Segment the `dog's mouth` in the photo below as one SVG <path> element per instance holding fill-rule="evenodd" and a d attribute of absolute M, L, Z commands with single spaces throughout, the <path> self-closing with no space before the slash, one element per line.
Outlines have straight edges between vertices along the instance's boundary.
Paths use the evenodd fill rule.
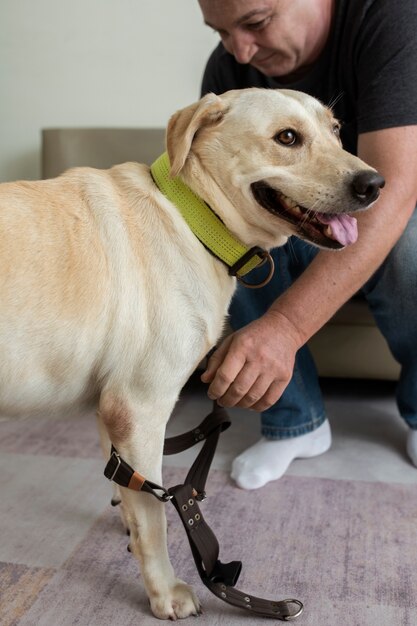
<path fill-rule="evenodd" d="M 295 201 L 276 190 L 263 181 L 259 181 L 251 184 L 252 192 L 257 202 L 272 214 L 277 216 L 295 226 L 297 236 L 319 246 L 334 249 L 340 249 L 356 241 L 358 235 L 356 219 L 345 213 L 339 214 L 321 213 L 298 205 Z"/>

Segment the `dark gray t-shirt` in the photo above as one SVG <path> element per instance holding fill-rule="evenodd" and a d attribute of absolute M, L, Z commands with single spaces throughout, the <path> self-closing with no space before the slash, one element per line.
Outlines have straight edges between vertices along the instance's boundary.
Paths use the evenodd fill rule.
<path fill-rule="evenodd" d="M 337 0 L 331 36 L 321 56 L 308 74 L 295 82 L 285 84 L 274 78 L 267 77 L 251 66 L 238 64 L 220 43 L 209 58 L 202 81 L 202 95 L 209 92 L 220 94 L 230 89 L 239 89 L 247 87 L 284 88 L 296 89 L 308 93 L 330 106 L 336 99 L 333 109 L 336 116 L 342 123 L 342 140 L 346 149 L 356 154 L 358 134 L 391 127 L 417 124 L 417 0 Z"/>

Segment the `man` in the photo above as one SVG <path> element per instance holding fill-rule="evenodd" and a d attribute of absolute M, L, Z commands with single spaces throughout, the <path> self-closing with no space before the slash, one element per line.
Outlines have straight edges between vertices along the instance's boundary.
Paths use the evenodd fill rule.
<path fill-rule="evenodd" d="M 274 252 L 277 269 L 275 283 L 259 292 L 239 289 L 231 308 L 231 322 L 236 332 L 226 339 L 212 356 L 202 379 L 209 384 L 208 394 L 224 405 L 246 407 L 261 412 L 263 438 L 233 461 L 232 476 L 241 488 L 256 488 L 280 477 L 294 458 L 318 455 L 330 448 L 331 438 L 314 365 L 304 343 L 323 326 L 342 304 L 361 289 L 394 355 L 403 367 L 397 393 L 399 411 L 409 427 L 406 451 L 417 467 L 417 210 L 417 76 L 417 8 L 415 0 L 394 3 L 390 0 L 198 0 L 205 21 L 220 34 L 221 42 L 209 59 L 203 79 L 202 93 L 249 87 L 290 88 L 304 91 L 330 105 L 341 122 L 343 146 L 377 169 L 385 178 L 387 184 L 375 206 L 358 216 L 359 241 L 340 252 L 318 251 L 295 239 Z"/>

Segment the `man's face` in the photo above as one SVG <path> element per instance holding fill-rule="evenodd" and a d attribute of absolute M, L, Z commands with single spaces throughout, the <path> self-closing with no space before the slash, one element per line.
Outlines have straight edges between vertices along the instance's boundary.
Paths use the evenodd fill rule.
<path fill-rule="evenodd" d="M 288 76 L 314 61 L 319 47 L 320 30 L 317 26 L 322 0 L 198 0 L 206 23 L 219 33 L 225 49 L 234 56 L 239 63 L 249 63 L 267 76 Z"/>

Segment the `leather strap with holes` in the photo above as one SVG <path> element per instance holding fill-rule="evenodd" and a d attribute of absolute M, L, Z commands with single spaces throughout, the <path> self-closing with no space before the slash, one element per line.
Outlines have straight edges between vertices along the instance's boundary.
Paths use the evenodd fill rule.
<path fill-rule="evenodd" d="M 220 434 L 231 425 L 231 421 L 226 411 L 214 403 L 213 410 L 198 427 L 184 434 L 165 439 L 164 454 L 174 454 L 187 449 L 199 442 L 205 441 L 185 479 L 184 483 L 167 489 L 147 480 L 126 463 L 120 456 L 114 447 L 109 461 L 104 472 L 105 476 L 120 485 L 138 491 L 145 491 L 162 501 L 171 500 L 184 526 L 198 572 L 202 581 L 209 590 L 221 600 L 259 616 L 289 621 L 298 617 L 303 612 L 303 605 L 299 600 L 291 599 L 276 601 L 259 598 L 235 589 L 235 585 L 241 572 L 242 564 L 239 560 L 223 564 L 219 559 L 219 545 L 215 535 L 204 519 L 198 503 L 205 498 L 205 484 Z"/>

